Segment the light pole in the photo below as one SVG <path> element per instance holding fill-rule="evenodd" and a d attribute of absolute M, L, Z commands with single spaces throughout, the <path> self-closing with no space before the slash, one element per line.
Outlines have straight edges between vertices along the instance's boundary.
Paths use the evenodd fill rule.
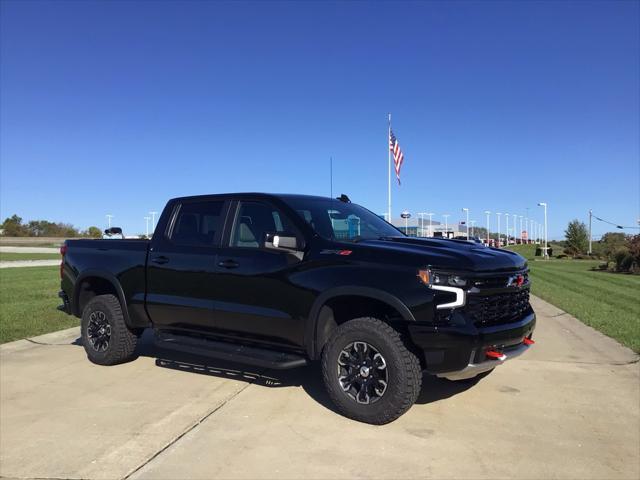
<path fill-rule="evenodd" d="M 420 237 L 424 237 L 424 215 L 426 215 L 426 213 L 424 212 L 419 212 L 418 215 L 420 217 L 421 221 Z"/>
<path fill-rule="evenodd" d="M 548 258 L 548 240 L 547 219 L 547 203 L 543 202 L 541 202 L 537 205 L 544 207 L 544 258 Z"/>
<path fill-rule="evenodd" d="M 108 220 L 108 228 L 111 228 L 111 220 L 114 216 L 115 215 L 107 214 L 106 216 Z"/>
<path fill-rule="evenodd" d="M 152 235 L 155 230 L 155 215 L 159 212 L 153 211 L 149 212 L 149 213 L 152 217 Z"/>
<path fill-rule="evenodd" d="M 474 226 L 476 222 L 475 220 L 470 220 L 471 230 L 471 235 L 473 238 L 474 234 Z"/>
<path fill-rule="evenodd" d="M 527 231 L 527 244 L 530 243 L 530 233 L 528 230 L 528 225 L 529 211 L 529 207 L 526 207 L 526 212 L 524 224 L 524 230 Z"/>
<path fill-rule="evenodd" d="M 588 254 L 591 255 L 591 217 L 593 214 L 593 213 L 590 208 L 589 211 L 589 250 Z"/>
<path fill-rule="evenodd" d="M 521 242 L 519 243 L 523 244 L 524 243 L 523 232 L 523 216 L 519 216 L 520 220 L 520 236 Z"/>
<path fill-rule="evenodd" d="M 430 237 L 433 237 L 432 220 L 432 216 L 433 218 L 434 213 L 427 213 L 427 215 L 429 218 L 429 231 Z"/>
<path fill-rule="evenodd" d="M 485 211 L 484 213 L 486 214 L 487 218 L 487 246 L 489 246 L 490 240 L 489 230 L 490 226 L 490 211 Z"/>
<path fill-rule="evenodd" d="M 146 216 L 144 218 L 146 225 L 146 237 L 149 237 L 149 223 L 150 217 Z"/>
<path fill-rule="evenodd" d="M 449 238 L 448 231 L 448 217 L 451 215 L 449 214 L 444 214 L 442 215 L 445 220 L 445 230 L 446 238 Z"/>
<path fill-rule="evenodd" d="M 468 241 L 469 239 L 469 209 L 467 208 L 462 208 L 462 212 L 466 212 L 466 235 Z"/>
<path fill-rule="evenodd" d="M 506 225 L 506 246 L 508 246 L 510 244 L 509 239 L 509 214 L 507 213 L 505 213 Z"/>
<path fill-rule="evenodd" d="M 534 229 L 534 220 L 532 219 L 529 220 L 530 224 L 530 234 L 533 235 L 533 238 L 530 237 L 529 239 L 529 243 L 536 243 L 534 242 L 535 234 L 533 233 Z"/>
<path fill-rule="evenodd" d="M 497 245 L 499 249 L 501 245 L 501 212 L 496 212 L 497 220 L 497 233 L 498 241 Z"/>
<path fill-rule="evenodd" d="M 408 237 L 408 220 L 411 216 L 410 212 L 409 212 L 406 210 L 405 210 L 401 212 L 401 218 L 404 218 L 405 220 L 405 233 Z"/>

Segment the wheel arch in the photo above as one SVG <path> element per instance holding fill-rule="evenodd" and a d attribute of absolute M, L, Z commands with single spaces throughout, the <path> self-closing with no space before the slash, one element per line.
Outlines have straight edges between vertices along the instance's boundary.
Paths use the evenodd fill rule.
<path fill-rule="evenodd" d="M 311 309 L 305 335 L 305 346 L 310 359 L 318 359 L 323 346 L 326 342 L 333 328 L 341 322 L 335 318 L 332 306 L 341 301 L 346 302 L 356 299 L 364 302 L 373 303 L 372 307 L 381 308 L 389 312 L 395 312 L 400 319 L 406 322 L 415 322 L 415 318 L 407 306 L 397 297 L 385 291 L 370 287 L 352 286 L 341 286 L 326 291 L 317 297 Z"/>
<path fill-rule="evenodd" d="M 107 294 L 115 294 L 119 301 L 126 324 L 131 326 L 128 308 L 122 287 L 117 278 L 111 273 L 99 270 L 87 270 L 78 276 L 75 282 L 73 297 L 74 315 L 79 317 L 82 316 L 82 311 L 87 302 L 92 298 L 98 295 Z M 86 284 L 89 288 L 83 288 Z"/>

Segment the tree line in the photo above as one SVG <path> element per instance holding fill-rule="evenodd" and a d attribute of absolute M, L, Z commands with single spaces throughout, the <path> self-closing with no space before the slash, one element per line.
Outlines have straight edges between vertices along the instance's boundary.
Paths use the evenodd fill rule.
<path fill-rule="evenodd" d="M 22 218 L 15 213 L 13 216 L 6 218 L 0 226 L 0 230 L 2 230 L 2 236 L 11 237 L 62 237 L 66 238 L 81 237 L 102 238 L 102 232 L 100 228 L 92 226 L 85 230 L 81 230 L 68 223 L 56 222 L 52 222 L 45 220 L 32 220 L 24 223 Z"/>

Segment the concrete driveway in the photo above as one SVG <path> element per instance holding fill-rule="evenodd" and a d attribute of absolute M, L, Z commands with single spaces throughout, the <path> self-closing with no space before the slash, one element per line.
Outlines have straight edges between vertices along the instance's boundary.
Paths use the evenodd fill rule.
<path fill-rule="evenodd" d="M 634 353 L 546 303 L 534 298 L 538 319 L 535 348 L 473 385 L 452 383 L 427 376 L 418 403 L 394 424 L 378 427 L 353 422 L 334 413 L 325 393 L 316 367 L 275 373 L 161 351 L 146 337 L 136 361 L 115 367 L 98 367 L 87 362 L 75 329 L 0 346 L 0 473 L 3 477 L 38 478 L 366 478 L 640 478 L 640 366 Z"/>

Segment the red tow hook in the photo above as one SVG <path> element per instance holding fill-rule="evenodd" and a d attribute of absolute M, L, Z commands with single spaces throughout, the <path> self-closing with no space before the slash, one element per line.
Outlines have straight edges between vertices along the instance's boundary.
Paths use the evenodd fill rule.
<path fill-rule="evenodd" d="M 486 356 L 490 358 L 493 358 L 502 361 L 506 359 L 506 355 L 501 352 L 499 352 L 495 350 L 487 350 L 486 352 Z"/>
<path fill-rule="evenodd" d="M 531 345 L 535 344 L 535 341 L 530 338 L 525 337 L 523 340 L 523 343 L 528 346 Z"/>

